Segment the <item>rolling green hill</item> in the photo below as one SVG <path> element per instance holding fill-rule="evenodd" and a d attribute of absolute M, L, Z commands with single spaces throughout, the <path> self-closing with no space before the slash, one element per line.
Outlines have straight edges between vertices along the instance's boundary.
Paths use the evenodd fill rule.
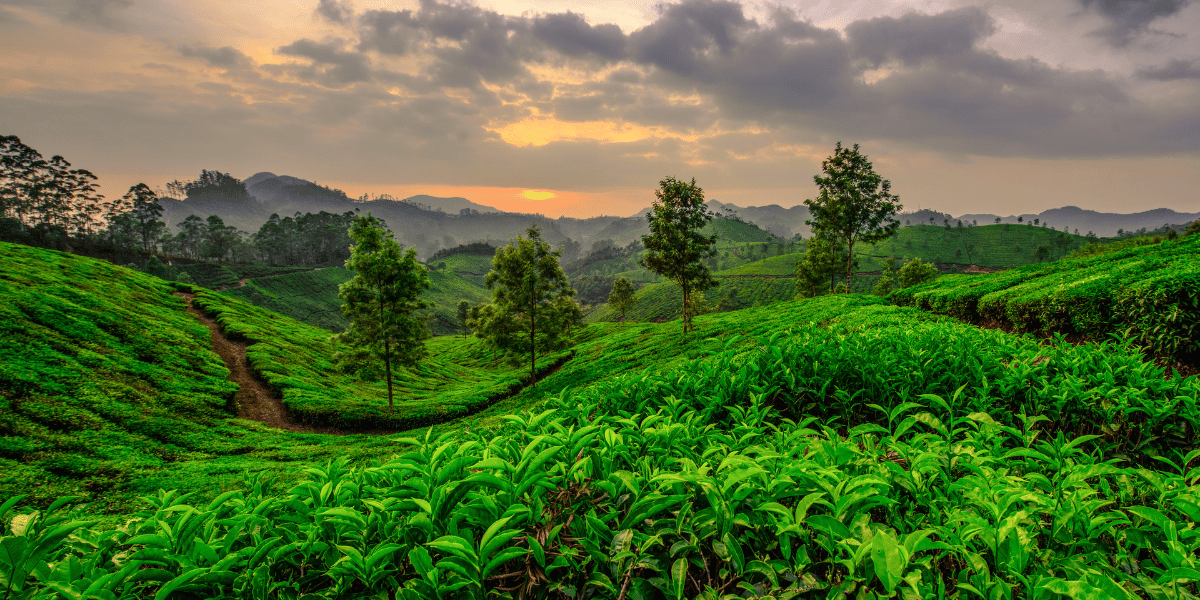
<path fill-rule="evenodd" d="M 322 461 L 341 455 L 365 457 L 389 453 L 387 439 L 343 438 L 331 444 L 328 436 L 287 434 L 234 418 L 230 407 L 236 388 L 223 361 L 211 350 L 208 329 L 185 311 L 185 303 L 164 280 L 98 260 L 0 242 L 0 472 L 0 497 L 28 494 L 27 500 L 43 507 L 59 497 L 78 496 L 102 511 L 130 511 L 136 498 L 166 488 L 217 494 L 253 471 L 288 480 L 297 477 L 293 461 Z"/>
<path fill-rule="evenodd" d="M 947 276 L 937 281 L 901 290 L 892 295 L 896 303 L 952 316 L 974 323 L 987 323 L 1028 332 L 1076 334 L 1100 339 L 1110 334 L 1126 335 L 1162 355 L 1194 364 L 1198 357 L 1197 341 L 1200 337 L 1200 234 L 1179 240 L 1145 245 L 1129 245 L 1115 251 L 1074 257 L 1046 264 L 1031 265 L 994 274 Z"/>
<path fill-rule="evenodd" d="M 195 324 L 161 281 L 66 255 L 0 245 L 6 312 L 5 369 L 5 402 L 57 393 L 64 405 L 93 380 L 126 382 L 144 399 L 125 419 L 143 418 L 158 403 L 167 416 L 212 413 L 210 444 L 241 427 L 257 444 L 237 460 L 298 456 L 283 487 L 265 485 L 261 476 L 218 483 L 193 464 L 215 459 L 191 456 L 155 466 L 160 478 L 137 482 L 140 490 L 161 483 L 208 488 L 193 496 L 152 491 L 120 525 L 97 524 L 65 500 L 46 506 L 62 485 L 37 500 L 0 501 L 0 540 L 8 586 L 23 597 L 270 597 L 483 597 L 514 584 L 526 585 L 529 597 L 722 597 L 720 590 L 803 597 L 1013 597 L 1032 592 L 1108 598 L 1184 597 L 1199 566 L 1192 532 L 1200 513 L 1193 472 L 1200 378 L 1167 376 L 1137 352 L 1111 344 L 1049 344 L 864 296 L 831 296 L 698 317 L 696 334 L 681 338 L 679 323 L 599 323 L 586 327 L 562 367 L 473 420 L 395 436 L 336 437 L 273 433 L 218 417 L 221 407 L 166 406 L 174 385 L 190 385 L 202 400 L 228 392 Z M 231 335 L 253 339 L 247 358 L 290 402 L 373 408 L 378 392 L 335 373 L 321 331 L 216 293 L 200 291 L 199 301 Z M 453 405 L 486 383 L 460 380 L 489 367 L 469 338 L 440 338 L 428 366 L 405 385 L 430 408 Z M 57 430 L 62 444 L 92 434 L 71 451 L 107 456 L 127 437 L 95 438 L 94 429 Z M 123 388 L 99 388 L 73 402 L 101 409 L 139 397 Z M 77 369 L 67 389 L 55 389 L 42 374 L 61 366 Z M 41 464 L 43 449 L 28 449 L 4 466 Z M 10 446 L 34 437 L 10 429 L 4 438 Z M 344 446 L 348 458 L 326 459 L 320 450 Z M 121 303 L 129 313 L 104 320 L 110 303 Z M 0 498 L 25 490 L 5 479 Z M 58 352 L 17 353 L 40 342 Z M 363 449 L 362 439 L 376 440 L 376 459 Z M 6 367 L 22 356 L 23 371 Z"/>
<path fill-rule="evenodd" d="M 341 313 L 338 286 L 352 278 L 353 274 L 342 267 L 327 267 L 317 270 L 248 279 L 244 286 L 221 290 L 223 294 L 333 332 L 345 331 L 346 322 Z M 457 320 L 457 305 L 460 300 L 468 300 L 472 305 L 486 302 L 491 298 L 483 279 L 491 266 L 491 257 L 455 255 L 438 262 L 446 262 L 446 270 L 434 270 L 429 273 L 431 287 L 421 298 L 435 305 L 428 313 L 430 317 L 429 328 L 434 335 L 449 335 L 461 333 L 461 328 Z"/>
<path fill-rule="evenodd" d="M 880 257 L 921 258 L 924 262 L 947 263 L 995 268 L 1012 268 L 1038 262 L 1036 252 L 1040 245 L 1047 248 L 1049 260 L 1059 259 L 1089 242 L 1085 237 L 1042 227 L 1013 224 L 993 224 L 973 227 L 949 228 L 930 225 L 916 225 L 900 228 L 895 236 L 879 244 L 856 247 L 856 251 L 866 255 L 875 255 Z M 865 271 L 879 271 L 881 262 L 864 258 L 859 267 Z"/>

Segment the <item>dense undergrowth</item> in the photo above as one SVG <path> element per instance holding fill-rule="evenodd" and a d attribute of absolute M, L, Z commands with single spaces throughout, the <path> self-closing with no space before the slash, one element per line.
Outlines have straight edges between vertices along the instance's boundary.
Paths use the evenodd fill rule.
<path fill-rule="evenodd" d="M 107 592 L 114 597 L 351 597 L 468 598 L 494 594 L 581 598 L 804 597 L 1183 598 L 1196 593 L 1200 472 L 1193 468 L 1200 379 L 1168 377 L 1134 350 L 1113 345 L 1045 344 L 860 296 L 837 296 L 700 318 L 700 333 L 674 348 L 661 349 L 674 324 L 590 325 L 574 359 L 543 382 L 559 391 L 528 411 L 494 418 L 492 427 L 391 437 L 404 448 L 393 458 L 362 464 L 334 461 L 304 470 L 304 481 L 279 494 L 257 480 L 203 504 L 167 491 L 147 497 L 144 508 L 121 529 L 101 529 L 73 518 L 65 504 L 38 514 L 19 508 L 1 517 L 17 535 L 6 536 L 15 588 L 24 598 Z"/>
<path fill-rule="evenodd" d="M 328 436 L 289 435 L 235 417 L 230 404 L 237 390 L 224 363 L 211 349 L 208 329 L 185 311 L 184 301 L 172 295 L 173 288 L 162 280 L 105 262 L 49 250 L 0 242 L 0 497 L 25 494 L 27 505 L 44 508 L 60 497 L 74 496 L 91 503 L 94 513 L 131 512 L 138 497 L 166 487 L 214 495 L 240 482 L 245 472 L 267 472 L 285 482 L 297 478 L 295 462 L 323 461 L 335 456 L 369 457 L 389 453 L 388 441 L 358 435 L 331 441 Z"/>
<path fill-rule="evenodd" d="M 991 323 L 1019 331 L 1079 334 L 1099 339 L 1113 333 L 1132 339 L 1158 355 L 1187 364 L 1197 365 L 1200 334 L 1200 236 L 1191 236 L 1182 240 L 1128 247 L 980 276 L 946 276 L 936 281 L 896 292 L 892 297 L 896 303 L 952 316 L 974 323 Z"/>
<path fill-rule="evenodd" d="M 388 408 L 386 384 L 382 381 L 364 381 L 339 370 L 334 359 L 335 351 L 330 332 L 289 319 L 219 293 L 201 290 L 192 302 L 215 318 L 227 335 L 250 342 L 246 353 L 252 369 L 278 393 L 287 411 L 303 424 L 358 430 L 413 429 L 468 415 L 489 405 L 497 398 L 520 389 L 525 368 L 500 361 L 475 338 L 445 336 L 426 340 L 429 356 L 414 368 L 399 370 L 394 379 L 396 407 Z M 545 357 L 539 365 L 543 369 L 570 356 L 568 351 Z"/>

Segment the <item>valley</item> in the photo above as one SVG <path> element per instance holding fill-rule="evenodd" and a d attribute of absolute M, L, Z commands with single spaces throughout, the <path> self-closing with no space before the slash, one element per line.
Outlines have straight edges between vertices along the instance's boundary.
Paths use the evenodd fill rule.
<path fill-rule="evenodd" d="M 524 590 L 536 596 L 701 593 L 704 589 L 839 594 L 854 590 L 964 597 L 972 590 L 1091 588 L 1112 598 L 1162 594 L 1185 574 L 1200 500 L 1195 491 L 1200 382 L 1195 374 L 1199 234 L 1176 240 L 1114 244 L 1066 258 L 980 275 L 951 275 L 883 297 L 858 294 L 787 300 L 796 253 L 758 258 L 753 242 L 729 242 L 720 284 L 748 304 L 697 317 L 695 334 L 682 336 L 664 283 L 649 283 L 638 292 L 645 305 L 622 322 L 593 318 L 568 349 L 538 359 L 538 381 L 493 355 L 476 337 L 450 334 L 428 340 L 429 357 L 396 379 L 402 401 L 389 410 L 382 385 L 338 371 L 330 331 L 268 310 L 269 301 L 298 315 L 328 304 L 345 271 L 334 268 L 256 277 L 219 292 L 52 250 L 0 243 L 3 338 L 0 518 L 25 528 L 4 540 L 31 540 L 3 560 L 24 570 L 12 588 L 39 598 L 59 588 L 129 594 L 244 597 L 266 590 L 353 598 L 398 589 L 397 597 L 431 597 L 456 590 Z M 451 255 L 430 275 L 436 292 L 453 299 L 480 285 L 487 257 Z M 1003 266 L 1007 255 L 980 253 L 974 262 Z M 912 246 L 939 248 L 933 236 Z"/>

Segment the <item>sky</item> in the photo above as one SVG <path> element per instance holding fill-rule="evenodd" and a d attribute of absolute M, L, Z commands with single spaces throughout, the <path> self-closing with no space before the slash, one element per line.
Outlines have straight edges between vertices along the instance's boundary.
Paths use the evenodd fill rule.
<path fill-rule="evenodd" d="M 97 174 L 104 194 L 117 197 L 139 181 L 155 187 L 217 169 L 242 179 L 263 170 L 307 179 L 351 194 L 461 196 L 499 209 L 557 216 L 630 215 L 649 205 L 662 178 L 695 179 L 708 198 L 743 206 L 798 205 L 819 192 L 812 180 L 837 143 L 859 146 L 907 209 L 965 213 L 1022 214 L 1069 205 L 1122 214 L 1161 207 L 1200 212 L 1200 0 L 686 0 L 658 3 L 621 0 L 481 0 L 472 3 L 435 0 L 0 0 L 0 133 Z"/>

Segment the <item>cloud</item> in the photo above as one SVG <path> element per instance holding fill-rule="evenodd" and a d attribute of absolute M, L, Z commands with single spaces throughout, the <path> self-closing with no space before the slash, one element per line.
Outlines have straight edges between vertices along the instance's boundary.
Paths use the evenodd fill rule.
<path fill-rule="evenodd" d="M 317 8 L 315 10 L 316 14 L 323 18 L 330 23 L 339 24 L 348 24 L 353 16 L 353 9 L 348 1 L 330 0 L 319 0 Z"/>
<path fill-rule="evenodd" d="M 441 4 L 434 0 L 421 0 L 419 9 L 398 11 L 380 10 L 367 11 L 359 18 L 360 50 L 399 56 L 420 52 L 438 60 L 428 69 L 437 85 L 455 88 L 477 88 L 484 82 L 500 82 L 520 79 L 527 75 L 525 63 L 539 59 L 539 52 L 529 33 L 530 19 L 502 15 L 494 11 L 467 4 Z"/>
<path fill-rule="evenodd" d="M 1109 22 L 1093 33 L 1115 47 L 1125 47 L 1140 35 L 1150 31 L 1150 24 L 1157 20 L 1175 15 L 1192 2 L 1192 0 L 1077 0 L 1084 8 L 1102 16 Z"/>
<path fill-rule="evenodd" d="M 253 60 L 238 49 L 228 46 L 218 48 L 206 47 L 194 47 L 185 45 L 179 48 L 180 54 L 186 57 L 200 58 L 212 66 L 230 69 L 253 65 Z"/>
<path fill-rule="evenodd" d="M 624 57 L 626 49 L 626 37 L 618 26 L 612 24 L 590 25 L 583 15 L 569 12 L 564 13 L 544 14 L 534 18 L 532 25 L 532 35 L 555 51 L 565 56 L 577 58 L 592 56 L 608 61 L 616 61 Z"/>
<path fill-rule="evenodd" d="M 873 68 L 889 61 L 897 61 L 909 65 L 916 65 L 927 59 L 961 55 L 970 51 L 983 39 L 995 32 L 995 26 L 991 18 L 983 9 L 976 7 L 966 7 L 933 15 L 910 13 L 899 18 L 883 17 L 857 21 L 847 26 L 846 33 L 856 56 L 869 62 Z"/>
<path fill-rule="evenodd" d="M 133 5 L 133 0 L 0 0 L 0 4 L 30 6 L 55 16 L 64 22 L 114 31 L 123 31 L 126 27 L 121 13 Z"/>
<path fill-rule="evenodd" d="M 307 67 L 293 70 L 294 74 L 304 79 L 315 81 L 328 87 L 343 87 L 350 84 L 371 81 L 371 69 L 368 57 L 362 53 L 346 51 L 342 40 L 333 40 L 325 42 L 318 42 L 305 38 L 276 49 L 277 54 L 309 59 L 313 62 Z"/>
<path fill-rule="evenodd" d="M 1143 79 L 1161 81 L 1173 81 L 1194 79 L 1200 81 L 1200 60 L 1174 59 L 1160 66 L 1142 68 L 1136 72 L 1137 76 Z"/>
<path fill-rule="evenodd" d="M 630 39 L 634 54 L 640 62 L 648 63 L 677 74 L 687 76 L 694 75 L 713 45 L 722 53 L 730 53 L 740 31 L 752 24 L 743 14 L 741 5 L 735 2 L 718 0 L 688 0 L 679 4 L 659 5 L 660 16 L 654 22 L 632 33 Z"/>

